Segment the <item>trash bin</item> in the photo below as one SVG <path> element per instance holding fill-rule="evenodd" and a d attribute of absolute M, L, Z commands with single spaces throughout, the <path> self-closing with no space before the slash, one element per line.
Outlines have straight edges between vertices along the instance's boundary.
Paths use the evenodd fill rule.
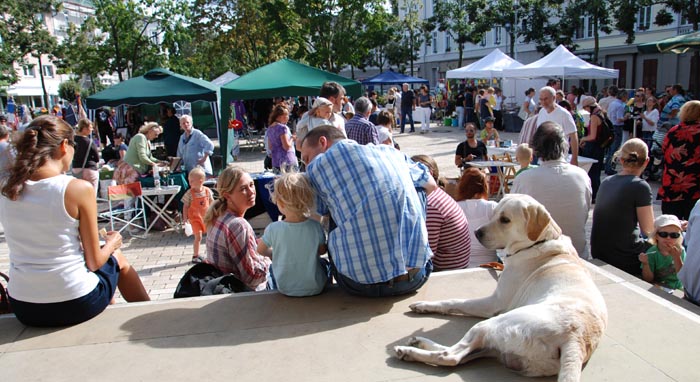
<path fill-rule="evenodd" d="M 459 120 L 455 118 L 456 119 L 452 119 L 452 123 L 451 126 L 454 127 L 458 127 L 459 121 Z"/>
<path fill-rule="evenodd" d="M 444 118 L 443 125 L 446 126 L 452 126 L 452 118 L 447 117 L 449 118 Z"/>

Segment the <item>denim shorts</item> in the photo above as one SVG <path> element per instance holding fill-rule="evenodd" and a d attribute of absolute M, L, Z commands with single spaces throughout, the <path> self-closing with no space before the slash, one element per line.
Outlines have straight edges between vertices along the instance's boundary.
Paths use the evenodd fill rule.
<path fill-rule="evenodd" d="M 35 303 L 19 301 L 9 297 L 10 304 L 13 312 L 20 322 L 28 326 L 50 327 L 74 325 L 88 320 L 98 315 L 109 305 L 117 287 L 120 268 L 115 256 L 110 256 L 106 263 L 94 273 L 98 276 L 98 284 L 91 292 L 84 296 L 71 300 L 53 303 Z"/>

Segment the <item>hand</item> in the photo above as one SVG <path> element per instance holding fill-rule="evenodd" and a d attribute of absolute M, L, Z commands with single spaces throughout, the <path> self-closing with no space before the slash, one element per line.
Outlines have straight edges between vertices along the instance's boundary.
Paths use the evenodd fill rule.
<path fill-rule="evenodd" d="M 475 158 L 473 154 L 470 154 L 467 156 L 467 160 L 470 161 L 474 160 L 474 158 Z"/>
<path fill-rule="evenodd" d="M 120 233 L 116 231 L 110 231 L 105 234 L 105 235 L 104 239 L 106 243 L 105 245 L 110 245 L 112 250 L 109 252 L 112 252 L 117 249 L 119 249 L 122 245 L 122 237 Z"/>
<path fill-rule="evenodd" d="M 639 261 L 643 264 L 648 264 L 648 257 L 646 253 L 640 253 L 638 256 Z"/>
<path fill-rule="evenodd" d="M 682 246 L 679 242 L 678 244 L 674 244 L 670 245 L 668 250 L 670 255 L 674 258 L 680 258 L 680 257 L 682 253 Z"/>

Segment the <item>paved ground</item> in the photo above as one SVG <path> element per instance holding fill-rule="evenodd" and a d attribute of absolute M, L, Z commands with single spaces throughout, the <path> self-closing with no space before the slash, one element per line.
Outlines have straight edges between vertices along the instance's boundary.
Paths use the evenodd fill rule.
<path fill-rule="evenodd" d="M 192 239 L 186 237 L 180 232 L 170 230 L 163 232 L 153 232 L 145 239 L 133 238 L 125 233 L 123 251 L 139 273 L 152 299 L 157 300 L 171 299 L 176 286 L 180 278 L 191 265 L 190 261 L 192 254 Z M 441 174 L 448 177 L 456 177 L 460 173 L 454 165 L 454 154 L 457 144 L 465 139 L 462 129 L 434 126 L 428 134 L 396 134 L 395 139 L 407 155 L 426 154 L 430 155 L 437 161 Z M 246 150 L 245 146 L 236 164 L 251 172 L 263 171 L 264 154 L 258 150 Z M 9 266 L 8 248 L 5 242 L 3 229 L 0 233 L 0 271 L 7 273 Z M 260 232 L 270 220 L 266 215 L 261 215 L 250 223 Z M 501 139 L 517 139 L 517 133 L 501 133 Z M 587 229 L 590 234 L 591 218 L 588 219 Z M 659 205 L 656 205 L 656 214 L 660 213 Z M 658 184 L 651 184 L 656 189 Z M 119 297 L 117 302 L 124 302 Z"/>

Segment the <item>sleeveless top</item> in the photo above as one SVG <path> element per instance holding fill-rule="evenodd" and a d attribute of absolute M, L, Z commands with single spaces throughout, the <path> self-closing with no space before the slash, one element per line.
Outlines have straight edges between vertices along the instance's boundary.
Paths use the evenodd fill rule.
<path fill-rule="evenodd" d="M 98 284 L 98 277 L 86 267 L 78 231 L 79 221 L 71 217 L 65 209 L 64 199 L 67 186 L 75 178 L 65 175 L 59 175 L 38 181 L 26 181 L 24 190 L 15 202 L 0 195 L 0 221 L 4 227 L 10 255 L 10 279 L 8 290 L 14 299 L 32 303 L 51 303 L 67 301 L 84 296 L 91 292 Z"/>

